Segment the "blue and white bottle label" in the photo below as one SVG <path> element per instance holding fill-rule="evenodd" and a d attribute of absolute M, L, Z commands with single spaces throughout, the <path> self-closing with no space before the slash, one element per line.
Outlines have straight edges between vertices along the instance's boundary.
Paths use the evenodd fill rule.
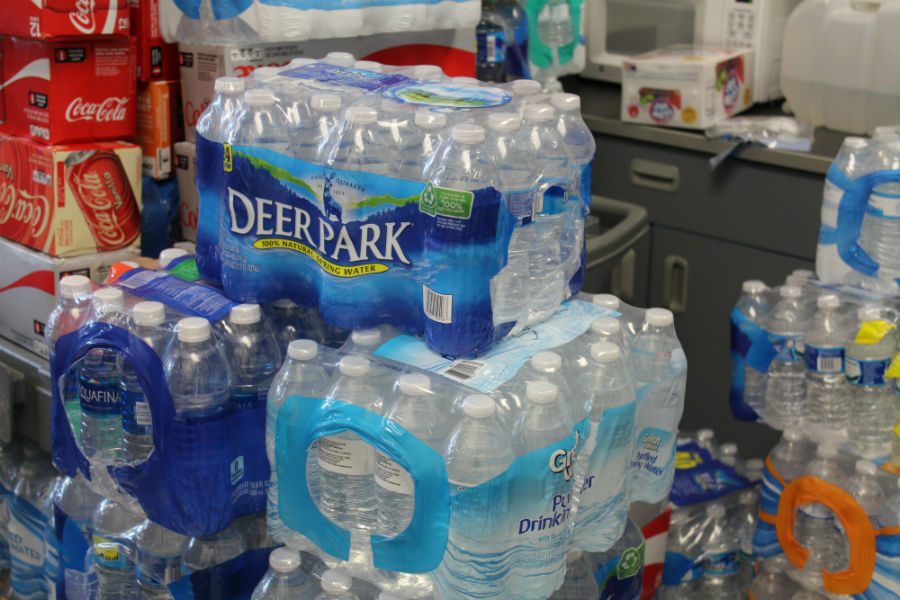
<path fill-rule="evenodd" d="M 106 414 L 118 413 L 121 409 L 120 398 L 120 392 L 117 380 L 101 381 L 82 375 L 78 382 L 78 394 L 82 408 L 93 413 Z"/>
<path fill-rule="evenodd" d="M 885 373 L 890 363 L 890 359 L 863 360 L 847 357 L 845 363 L 845 371 L 848 382 L 854 385 L 864 387 L 879 387 L 885 385 Z"/>
<path fill-rule="evenodd" d="M 804 358 L 806 362 L 806 367 L 808 371 L 824 374 L 837 374 L 844 371 L 844 347 L 822 347 L 811 345 L 805 345 Z"/>
<path fill-rule="evenodd" d="M 162 556 L 145 551 L 138 548 L 136 554 L 136 577 L 138 581 L 147 584 L 159 586 L 166 585 L 175 581 L 181 577 L 181 561 L 180 556 Z"/>
<path fill-rule="evenodd" d="M 725 576 L 737 573 L 739 567 L 739 563 L 736 551 L 726 551 L 728 552 L 708 553 L 705 558 L 703 566 L 704 573 L 716 576 Z"/>

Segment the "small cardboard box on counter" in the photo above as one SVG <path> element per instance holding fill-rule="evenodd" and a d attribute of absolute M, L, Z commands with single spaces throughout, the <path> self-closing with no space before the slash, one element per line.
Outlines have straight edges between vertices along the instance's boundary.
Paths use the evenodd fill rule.
<path fill-rule="evenodd" d="M 751 49 L 733 49 L 703 46 L 675 45 L 629 58 L 623 62 L 621 118 L 623 122 L 640 123 L 694 129 L 704 129 L 752 106 L 753 68 L 753 54 Z"/>
<path fill-rule="evenodd" d="M 137 248 L 128 248 L 112 252 L 97 253 L 73 258 L 54 258 L 7 240 L 0 238 L 0 255 L 3 259 L 0 263 L 0 303 L 4 308 L 0 312 L 0 335 L 42 356 L 48 357 L 48 349 L 44 335 L 47 319 L 56 304 L 58 282 L 63 276 L 76 274 L 86 276 L 98 285 L 105 281 L 110 266 L 116 262 L 135 258 L 138 253 Z"/>
<path fill-rule="evenodd" d="M 166 179 L 172 174 L 172 162 L 171 157 L 173 144 L 184 138 L 183 122 L 180 113 L 181 108 L 180 85 L 179 81 L 160 81 L 140 85 L 138 94 L 137 134 L 136 139 L 143 151 L 142 166 L 143 173 L 155 179 Z"/>

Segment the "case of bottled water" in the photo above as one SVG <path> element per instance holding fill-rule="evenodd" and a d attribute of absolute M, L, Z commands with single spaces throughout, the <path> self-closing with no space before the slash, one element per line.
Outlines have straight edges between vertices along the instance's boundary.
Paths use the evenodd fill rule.
<path fill-rule="evenodd" d="M 356 331 L 344 350 L 333 350 L 309 340 L 291 341 L 284 366 L 270 389 L 266 446 L 275 465 L 268 510 L 271 535 L 297 550 L 319 549 L 354 574 L 390 592 L 421 598 L 433 592 L 446 597 L 546 598 L 563 584 L 567 552 L 574 548 L 591 553 L 607 552 L 621 536 L 627 522 L 629 503 L 636 498 L 661 499 L 667 495 L 674 467 L 675 436 L 683 400 L 684 355 L 672 329 L 671 314 L 658 308 L 640 312 L 608 296 L 575 298 L 522 336 L 506 338 L 479 359 L 447 359 L 430 350 L 422 337 Z"/>
<path fill-rule="evenodd" d="M 334 52 L 317 62 L 302 58 L 283 69 L 258 69 L 248 79 L 219 78 L 216 97 L 198 122 L 197 166 L 201 216 L 197 244 L 198 265 L 204 278 L 219 282 L 227 296 L 245 302 L 269 303 L 285 297 L 307 308 L 318 308 L 327 324 L 350 330 L 386 325 L 424 336 L 430 347 L 444 356 L 473 357 L 490 349 L 500 338 L 551 316 L 561 302 L 580 290 L 584 266 L 584 218 L 588 210 L 593 139 L 580 117 L 578 96 L 542 93 L 539 83 L 522 79 L 500 88 L 451 81 L 435 66 L 393 68 L 375 63 L 354 64 L 352 56 Z"/>
<path fill-rule="evenodd" d="M 816 273 L 825 284 L 845 283 L 897 296 L 900 273 L 900 204 L 897 199 L 900 188 L 900 126 L 876 127 L 871 138 L 847 137 L 827 174 L 823 195 L 820 232 L 816 255 Z"/>
<path fill-rule="evenodd" d="M 376 34 L 441 29 L 474 28 L 480 17 L 480 2 L 476 0 L 399 0 L 386 3 L 367 0 L 345 0 L 335 3 L 316 0 L 196 0 L 192 2 L 177 0 L 160 0 L 160 26 L 163 37 L 170 42 L 282 42 L 329 38 L 344 38 Z"/>

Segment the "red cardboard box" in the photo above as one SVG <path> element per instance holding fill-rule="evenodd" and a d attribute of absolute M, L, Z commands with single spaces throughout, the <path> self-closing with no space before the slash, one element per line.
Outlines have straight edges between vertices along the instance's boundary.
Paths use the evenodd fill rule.
<path fill-rule="evenodd" d="M 0 135 L 0 236 L 53 256 L 66 257 L 125 248 L 138 244 L 141 224 L 140 213 L 141 184 L 140 149 L 132 144 L 117 142 L 45 146 L 22 138 Z"/>
<path fill-rule="evenodd" d="M 137 48 L 137 72 L 139 81 L 146 82 L 179 79 L 178 51 L 177 45 L 164 42 L 161 36 L 159 14 L 159 0 L 130 0 L 130 12 L 132 28 L 132 35 L 136 38 Z"/>
<path fill-rule="evenodd" d="M 118 38 L 64 41 L 42 41 L 2 36 L 0 41 L 2 84 L 0 88 L 0 103 L 5 121 L 0 128 L 3 132 L 45 143 L 54 143 L 131 138 L 135 136 L 136 92 L 134 41 L 130 38 Z"/>
<path fill-rule="evenodd" d="M 180 81 L 165 81 L 141 84 L 138 96 L 137 143 L 141 146 L 143 154 L 142 165 L 143 173 L 155 179 L 167 179 L 172 173 L 172 147 L 174 143 L 182 140 L 184 135 L 181 113 Z"/>
<path fill-rule="evenodd" d="M 3 0 L 0 21 L 0 34 L 10 35 L 25 38 L 44 39 L 66 37 L 113 35 L 127 36 L 130 29 L 128 7 L 128 0 Z"/>

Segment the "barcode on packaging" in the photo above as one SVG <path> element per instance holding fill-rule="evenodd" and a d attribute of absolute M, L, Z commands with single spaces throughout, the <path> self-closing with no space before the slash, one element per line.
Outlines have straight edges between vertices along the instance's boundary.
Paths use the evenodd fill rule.
<path fill-rule="evenodd" d="M 459 381 L 467 381 L 476 375 L 481 368 L 485 366 L 484 362 L 468 360 L 457 360 L 447 367 L 443 374 Z"/>
<path fill-rule="evenodd" d="M 428 318 L 439 323 L 449 324 L 452 323 L 452 310 L 453 296 L 448 294 L 440 294 L 423 285 L 423 308 L 425 313 Z"/>

